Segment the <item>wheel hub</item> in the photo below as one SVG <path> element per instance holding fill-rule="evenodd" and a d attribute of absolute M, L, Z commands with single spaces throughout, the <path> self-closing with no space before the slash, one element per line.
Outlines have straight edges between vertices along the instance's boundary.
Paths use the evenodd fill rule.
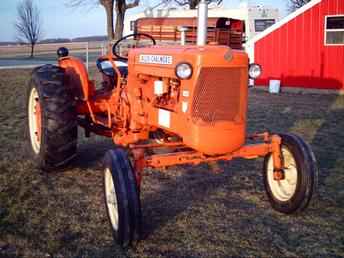
<path fill-rule="evenodd" d="M 42 129 L 41 131 L 42 125 L 42 111 L 39 97 L 38 92 L 36 88 L 32 88 L 30 94 L 28 106 L 28 113 L 29 131 L 31 143 L 33 151 L 37 154 L 40 152 L 41 139 Z"/>
<path fill-rule="evenodd" d="M 283 147 L 282 150 L 283 161 L 284 165 L 283 172 L 274 171 L 273 166 L 273 160 L 271 156 L 268 164 L 268 180 L 272 193 L 277 200 L 282 201 L 287 201 L 291 199 L 294 195 L 296 191 L 298 174 L 297 171 L 296 162 L 291 152 L 287 148 Z"/>
<path fill-rule="evenodd" d="M 35 108 L 35 112 L 34 112 L 36 120 L 36 129 L 35 134 L 38 142 L 42 141 L 41 140 L 41 106 L 37 97 L 35 100 L 36 101 Z"/>
<path fill-rule="evenodd" d="M 108 208 L 110 220 L 112 225 L 115 230 L 118 230 L 119 219 L 117 197 L 115 188 L 112 176 L 112 174 L 109 168 L 106 168 L 105 173 L 105 191 L 107 210 Z"/>

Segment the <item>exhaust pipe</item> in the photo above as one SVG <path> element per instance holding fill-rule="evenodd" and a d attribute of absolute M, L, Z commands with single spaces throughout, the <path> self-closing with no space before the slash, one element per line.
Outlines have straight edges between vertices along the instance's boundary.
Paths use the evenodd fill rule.
<path fill-rule="evenodd" d="M 197 38 L 197 44 L 198 46 L 202 46 L 206 45 L 207 41 L 207 33 L 208 13 L 208 5 L 206 1 L 207 0 L 201 0 L 198 5 L 198 19 Z"/>

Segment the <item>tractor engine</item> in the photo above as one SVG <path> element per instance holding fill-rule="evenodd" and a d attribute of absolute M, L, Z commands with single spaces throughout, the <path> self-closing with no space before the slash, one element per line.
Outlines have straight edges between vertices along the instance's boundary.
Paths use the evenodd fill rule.
<path fill-rule="evenodd" d="M 241 147 L 245 141 L 248 82 L 248 56 L 242 51 L 233 51 L 228 46 L 210 45 L 204 46 L 183 46 L 167 47 L 161 46 L 132 49 L 129 53 L 128 64 L 129 72 L 127 87 L 127 92 L 130 104 L 131 114 L 130 126 L 132 130 L 145 130 L 149 131 L 159 128 L 167 132 L 175 134 L 182 138 L 184 144 L 207 155 L 217 155 L 231 152 Z"/>

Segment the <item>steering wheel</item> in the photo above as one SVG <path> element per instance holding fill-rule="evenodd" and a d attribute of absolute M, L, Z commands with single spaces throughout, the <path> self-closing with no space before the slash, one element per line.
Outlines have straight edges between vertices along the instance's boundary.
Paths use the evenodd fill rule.
<path fill-rule="evenodd" d="M 123 37 L 114 44 L 112 48 L 113 55 L 117 57 L 117 58 L 121 60 L 126 61 L 128 60 L 128 53 L 130 48 L 138 48 L 145 47 L 153 45 L 156 45 L 156 42 L 154 38 L 148 34 L 142 33 L 134 33 Z"/>

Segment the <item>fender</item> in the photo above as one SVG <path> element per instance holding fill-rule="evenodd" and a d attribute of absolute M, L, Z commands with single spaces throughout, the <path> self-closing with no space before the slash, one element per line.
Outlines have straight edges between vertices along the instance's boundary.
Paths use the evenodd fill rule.
<path fill-rule="evenodd" d="M 84 101 L 90 100 L 88 99 L 95 94 L 95 87 L 93 82 L 89 80 L 87 70 L 85 66 L 81 60 L 74 57 L 69 56 L 65 57 L 61 57 L 58 61 L 60 67 L 64 68 L 67 83 L 70 87 L 77 98 Z"/>

